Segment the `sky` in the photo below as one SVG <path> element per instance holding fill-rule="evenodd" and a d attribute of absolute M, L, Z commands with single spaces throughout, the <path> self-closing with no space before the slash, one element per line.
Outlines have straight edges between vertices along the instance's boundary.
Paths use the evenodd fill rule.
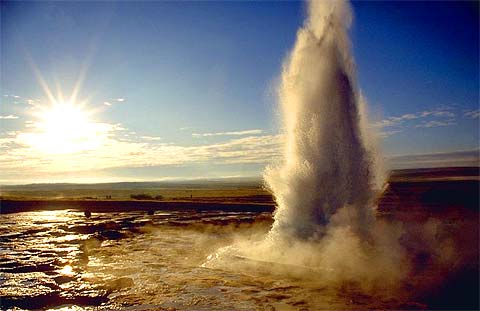
<path fill-rule="evenodd" d="M 305 2 L 14 2 L 2 1 L 1 5 L 0 148 L 0 183 L 137 181 L 148 180 L 260 176 L 265 166 L 279 159 L 282 139 L 276 92 L 283 61 L 294 44 L 296 33 L 305 18 Z M 354 19 L 350 33 L 360 90 L 369 105 L 371 126 L 381 137 L 381 145 L 388 169 L 422 167 L 479 165 L 479 2 L 376 2 L 360 1 L 352 3 Z"/>

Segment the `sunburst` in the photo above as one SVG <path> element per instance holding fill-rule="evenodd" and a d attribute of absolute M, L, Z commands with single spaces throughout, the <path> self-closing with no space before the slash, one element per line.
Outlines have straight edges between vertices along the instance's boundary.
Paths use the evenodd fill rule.
<path fill-rule="evenodd" d="M 55 97 L 50 88 L 33 62 L 31 62 L 33 70 L 39 83 L 48 99 L 48 103 L 37 105 L 33 113 L 32 131 L 20 134 L 20 140 L 24 143 L 44 153 L 51 154 L 66 154 L 77 153 L 82 151 L 98 149 L 107 136 L 111 126 L 108 124 L 95 122 L 92 117 L 95 111 L 87 109 L 87 100 L 78 101 L 77 98 L 83 80 L 85 75 L 85 70 L 82 71 L 69 99 L 65 100 L 61 89 L 57 82 L 57 96 Z"/>

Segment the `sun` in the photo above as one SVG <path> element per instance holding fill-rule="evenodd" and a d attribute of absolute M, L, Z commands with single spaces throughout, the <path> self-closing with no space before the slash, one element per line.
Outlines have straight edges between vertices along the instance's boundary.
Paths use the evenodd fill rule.
<path fill-rule="evenodd" d="M 40 107 L 38 112 L 35 114 L 36 120 L 33 124 L 33 131 L 29 133 L 25 133 L 22 138 L 25 143 L 45 153 L 52 154 L 68 154 L 97 149 L 102 143 L 108 132 L 108 125 L 95 122 L 89 118 L 92 113 L 84 109 L 82 105 L 77 104 L 73 102 L 55 102 L 47 106 Z"/>
<path fill-rule="evenodd" d="M 82 67 L 77 81 L 68 100 L 65 100 L 64 94 L 57 81 L 57 96 L 54 95 L 40 72 L 32 60 L 30 60 L 30 64 L 36 77 L 48 100 L 47 103 L 40 104 L 33 107 L 32 115 L 34 119 L 27 121 L 27 126 L 29 131 L 18 134 L 17 137 L 21 143 L 30 147 L 44 154 L 53 155 L 59 155 L 78 154 L 86 151 L 95 150 L 107 143 L 111 132 L 114 128 L 112 124 L 97 122 L 92 119 L 94 111 L 86 109 L 88 100 L 77 100 L 88 66 L 86 62 Z"/>
<path fill-rule="evenodd" d="M 71 137 L 75 136 L 88 126 L 89 121 L 86 112 L 73 104 L 67 103 L 58 103 L 60 104 L 55 104 L 49 109 L 44 111 L 41 115 L 41 127 L 48 133 L 60 136 Z"/>

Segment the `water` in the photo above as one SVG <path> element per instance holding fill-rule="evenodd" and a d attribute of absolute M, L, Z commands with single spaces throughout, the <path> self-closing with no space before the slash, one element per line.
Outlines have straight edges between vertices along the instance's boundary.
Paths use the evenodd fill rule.
<path fill-rule="evenodd" d="M 197 214 L 192 212 L 158 212 L 154 215 L 138 213 L 95 214 L 87 220 L 82 213 L 71 211 L 42 211 L 5 215 L 1 216 L 0 228 L 2 257 L 0 266 L 2 270 L 1 283 L 2 307 L 17 307 L 29 309 L 44 308 L 68 310 L 113 309 L 140 310 L 154 308 L 167 308 L 217 310 L 233 309 L 246 310 L 271 306 L 295 307 L 308 304 L 299 292 L 305 291 L 295 280 L 281 279 L 261 273 L 252 275 L 252 271 L 206 268 L 204 264 L 209 254 L 219 247 L 230 243 L 238 236 L 264 235 L 271 224 L 271 217 L 267 214 L 213 212 Z"/>
<path fill-rule="evenodd" d="M 230 304 L 229 294 L 241 293 L 241 286 L 235 286 L 235 291 L 224 290 L 226 282 L 241 283 L 245 277 L 240 274 L 228 274 L 200 267 L 207 253 L 223 243 L 231 242 L 228 236 L 234 227 L 247 234 L 252 227 L 249 223 L 257 221 L 255 232 L 268 225 L 270 217 L 262 214 L 217 212 L 197 214 L 190 212 L 158 212 L 154 215 L 134 213 L 95 214 L 87 220 L 82 213 L 71 211 L 44 211 L 2 215 L 0 224 L 1 244 L 1 287 L 2 307 L 16 306 L 30 309 L 56 307 L 63 305 L 84 306 L 85 310 L 92 306 L 100 306 L 106 309 L 125 308 L 131 305 L 139 306 L 185 307 L 194 305 L 211 309 L 216 306 L 221 310 L 222 302 Z"/>
<path fill-rule="evenodd" d="M 436 301 L 426 301 L 424 293 L 433 278 L 436 289 L 443 287 L 446 269 L 453 272 L 466 265 L 466 254 L 470 251 L 469 266 L 477 267 L 476 261 L 478 225 L 474 217 L 452 217 L 434 221 L 429 217 L 428 228 L 437 228 L 430 234 L 439 237 L 433 246 L 443 253 L 447 247 L 463 245 L 461 250 L 453 249 L 456 267 L 446 263 L 441 264 L 425 257 L 425 251 L 431 241 L 424 240 L 426 223 L 416 224 L 410 219 L 405 223 L 411 233 L 402 237 L 406 241 L 415 241 L 410 244 L 414 266 L 408 280 L 395 295 L 366 292 L 356 283 L 328 284 L 319 281 L 320 275 L 328 275 L 329 270 L 308 270 L 307 267 L 259 261 L 247 258 L 228 256 L 215 261 L 219 249 L 230 247 L 240 240 L 254 242 L 263 240 L 272 225 L 272 215 L 263 213 L 187 212 L 156 212 L 153 216 L 145 213 L 94 213 L 89 220 L 80 212 L 65 210 L 18 213 L 0 216 L 0 291 L 2 309 L 91 310 L 197 310 L 272 310 L 345 309 L 423 309 Z M 468 292 L 473 283 L 454 283 L 463 292 Z M 470 242 L 464 240 L 469 236 L 473 237 Z M 434 295 L 435 300 L 443 297 Z"/>
<path fill-rule="evenodd" d="M 286 136 L 282 162 L 276 166 L 272 166 L 266 170 L 265 179 L 275 196 L 278 206 L 272 231 L 273 237 L 303 239 L 321 239 L 327 232 L 327 226 L 334 222 L 335 214 L 339 225 L 349 226 L 358 234 L 366 235 L 373 217 L 372 204 L 375 193 L 373 188 L 376 177 L 375 157 L 368 141 L 368 134 L 363 126 L 360 105 L 360 93 L 356 84 L 353 59 L 349 50 L 348 28 L 351 22 L 351 10 L 347 1 L 310 1 L 308 5 L 308 14 L 303 27 L 299 29 L 294 47 L 284 64 L 279 91 L 279 100 L 282 111 L 283 128 Z M 340 213 L 349 215 L 339 217 Z"/>

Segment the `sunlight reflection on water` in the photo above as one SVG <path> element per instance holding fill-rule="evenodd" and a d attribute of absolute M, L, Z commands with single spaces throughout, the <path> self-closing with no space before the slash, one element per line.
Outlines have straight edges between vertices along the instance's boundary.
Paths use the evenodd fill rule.
<path fill-rule="evenodd" d="M 8 251 L 0 263 L 4 274 L 2 281 L 2 306 L 13 306 L 33 308 L 49 308 L 53 310 L 87 310 L 91 308 L 122 309 L 129 307 L 153 306 L 179 308 L 193 306 L 197 309 L 225 309 L 237 300 L 239 309 L 251 309 L 256 303 L 252 301 L 244 302 L 243 289 L 252 287 L 250 276 L 214 269 L 200 268 L 205 258 L 217 248 L 233 241 L 232 230 L 239 234 L 243 232 L 267 232 L 270 222 L 270 216 L 250 213 L 229 213 L 219 212 L 199 214 L 191 213 L 160 213 L 153 215 L 138 213 L 95 214 L 88 220 L 81 213 L 69 211 L 42 211 L 1 216 L 0 231 L 4 238 L 0 246 Z M 261 222 L 251 222 L 260 216 Z M 265 280 L 258 280 L 261 286 Z"/>
<path fill-rule="evenodd" d="M 72 267 L 69 265 L 67 265 L 63 267 L 59 272 L 60 274 L 68 276 L 72 276 L 76 273 L 74 273 Z"/>
<path fill-rule="evenodd" d="M 72 310 L 157 310 L 172 308 L 183 310 L 232 310 L 277 309 L 281 310 L 318 309 L 359 309 L 424 308 L 424 304 L 411 303 L 400 297 L 381 298 L 370 296 L 349 285 L 340 289 L 319 284 L 314 278 L 298 278 L 286 272 L 294 267 L 278 265 L 271 274 L 274 263 L 256 262 L 233 256 L 221 256 L 219 252 L 240 239 L 254 242 L 264 237 L 271 224 L 271 214 L 209 212 L 200 213 L 188 212 L 167 212 L 148 215 L 143 212 L 103 214 L 94 214 L 87 220 L 81 212 L 63 211 L 50 212 L 37 212 L 1 215 L 0 220 L 0 270 L 0 290 L 2 308 L 18 307 L 25 309 Z"/>

